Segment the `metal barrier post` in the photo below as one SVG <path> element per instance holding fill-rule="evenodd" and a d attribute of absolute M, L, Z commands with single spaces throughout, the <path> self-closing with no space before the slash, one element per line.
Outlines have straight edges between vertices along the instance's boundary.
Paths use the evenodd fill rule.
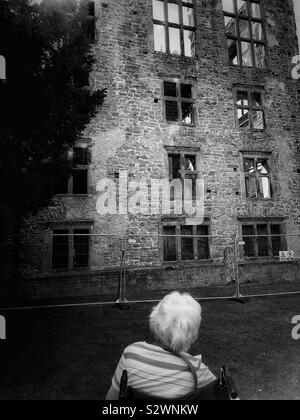
<path fill-rule="evenodd" d="M 235 280 L 236 286 L 235 299 L 238 300 L 242 298 L 243 297 L 240 292 L 240 282 L 239 273 L 238 256 L 239 238 L 239 234 L 237 234 L 234 239 L 234 257 L 235 275 Z"/>
<path fill-rule="evenodd" d="M 127 299 L 126 298 L 126 242 L 127 238 L 123 237 L 121 243 L 122 241 L 122 251 L 120 269 L 120 275 L 118 293 L 118 297 L 116 302 L 117 304 L 121 304 L 128 303 Z"/>

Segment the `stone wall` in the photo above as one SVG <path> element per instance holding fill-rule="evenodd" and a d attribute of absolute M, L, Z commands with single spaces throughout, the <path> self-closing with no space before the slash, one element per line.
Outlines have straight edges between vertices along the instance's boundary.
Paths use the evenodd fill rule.
<path fill-rule="evenodd" d="M 130 181 L 158 179 L 168 175 L 166 146 L 199 147 L 198 158 L 201 164 L 201 174 L 205 182 L 205 215 L 210 221 L 210 232 L 214 237 L 211 242 L 211 283 L 231 281 L 232 271 L 221 278 L 214 266 L 224 255 L 224 249 L 240 229 L 239 217 L 280 217 L 285 219 L 287 233 L 300 233 L 299 203 L 300 191 L 299 105 L 298 98 L 299 83 L 291 78 L 292 59 L 297 50 L 292 0 L 264 0 L 268 46 L 268 65 L 266 69 L 241 68 L 228 65 L 224 23 L 221 0 L 195 0 L 197 37 L 195 58 L 186 58 L 153 52 L 153 39 L 152 2 L 148 0 L 96 0 L 97 32 L 95 49 L 96 63 L 91 83 L 95 89 L 107 88 L 107 99 L 98 114 L 83 134 L 85 138 L 90 138 L 92 154 L 89 195 L 82 197 L 60 197 L 62 212 L 51 209 L 41 222 L 40 216 L 30 222 L 32 232 L 40 226 L 45 235 L 42 241 L 30 239 L 30 252 L 25 252 L 24 277 L 51 276 L 47 238 L 50 232 L 49 223 L 55 221 L 93 220 L 93 234 L 124 236 L 128 234 L 141 235 L 142 239 L 128 250 L 127 263 L 129 267 L 159 267 L 163 264 L 159 242 L 143 239 L 149 234 L 155 237 L 160 230 L 161 217 L 146 215 L 119 215 L 101 216 L 96 212 L 97 194 L 96 183 L 123 170 L 128 172 Z M 247 200 L 242 189 L 243 170 L 240 151 L 272 152 L 272 174 L 273 200 Z M 188 128 L 178 123 L 171 124 L 165 121 L 162 97 L 162 82 L 167 79 L 175 79 L 193 85 L 196 110 L 196 125 Z M 262 86 L 265 91 L 265 109 L 267 129 L 261 132 L 245 131 L 236 127 L 233 87 L 237 85 Z M 91 251 L 91 270 L 106 269 L 120 265 L 119 246 L 115 251 L 95 239 Z M 69 281 L 69 294 L 78 287 Z M 176 276 L 172 277 L 176 286 Z"/>

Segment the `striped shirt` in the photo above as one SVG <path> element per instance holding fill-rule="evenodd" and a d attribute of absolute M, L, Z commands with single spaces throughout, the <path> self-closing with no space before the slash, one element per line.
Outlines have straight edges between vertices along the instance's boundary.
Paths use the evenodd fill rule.
<path fill-rule="evenodd" d="M 123 353 L 118 365 L 112 381 L 112 385 L 116 392 L 119 393 L 122 374 L 125 368 L 128 373 L 128 386 L 136 390 L 144 393 L 153 398 L 157 397 L 165 399 L 179 399 L 194 391 L 194 381 L 193 376 L 188 367 L 186 362 L 177 356 L 165 350 L 160 347 L 143 342 L 139 342 L 127 347 Z M 202 357 L 198 356 L 194 357 L 186 353 L 183 353 L 195 367 L 198 379 L 198 390 L 206 386 L 215 381 L 217 379 L 202 362 Z"/>

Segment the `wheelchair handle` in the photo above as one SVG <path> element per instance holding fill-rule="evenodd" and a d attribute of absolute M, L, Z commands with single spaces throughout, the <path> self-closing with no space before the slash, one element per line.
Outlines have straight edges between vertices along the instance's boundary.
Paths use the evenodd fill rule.
<path fill-rule="evenodd" d="M 238 393 L 234 383 L 233 379 L 229 370 L 226 366 L 223 366 L 221 369 L 221 386 L 227 386 L 230 397 L 233 400 L 238 398 Z"/>
<path fill-rule="evenodd" d="M 120 384 L 120 389 L 119 400 L 123 400 L 121 401 L 127 400 L 127 393 L 128 375 L 127 370 L 124 370 L 122 376 Z"/>

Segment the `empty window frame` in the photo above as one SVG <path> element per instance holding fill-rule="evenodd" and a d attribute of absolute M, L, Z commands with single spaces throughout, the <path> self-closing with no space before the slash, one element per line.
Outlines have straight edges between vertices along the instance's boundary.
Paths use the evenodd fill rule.
<path fill-rule="evenodd" d="M 193 89 L 192 85 L 188 84 L 184 84 L 179 82 L 171 82 L 165 81 L 163 85 L 164 95 L 165 117 L 167 122 L 179 122 L 185 125 L 190 126 L 195 124 L 195 102 L 193 98 Z"/>
<path fill-rule="evenodd" d="M 154 39 L 154 51 L 182 56 L 191 57 L 195 57 L 195 31 L 194 8 L 194 0 L 152 0 L 153 6 Z"/>
<path fill-rule="evenodd" d="M 267 200 L 272 198 L 271 166 L 271 155 L 269 154 L 264 155 L 262 154 L 257 155 L 251 154 L 243 154 L 243 166 L 244 172 L 245 188 L 246 198 L 264 199 Z"/>
<path fill-rule="evenodd" d="M 265 120 L 264 93 L 263 89 L 242 87 L 235 87 L 236 96 L 235 100 L 236 118 L 237 126 L 243 129 L 260 130 L 264 130 L 266 127 Z"/>
<path fill-rule="evenodd" d="M 225 26 L 227 38 L 227 42 L 229 57 L 229 64 L 234 65 L 262 68 L 266 67 L 266 40 L 263 7 L 261 0 L 222 0 L 224 13 Z"/>
<path fill-rule="evenodd" d="M 244 240 L 244 256 L 248 258 L 279 257 L 279 252 L 287 250 L 287 246 L 284 226 L 282 222 L 268 221 L 251 222 L 243 223 L 242 228 L 243 242 Z"/>
<path fill-rule="evenodd" d="M 169 180 L 172 181 L 178 179 L 180 179 L 182 183 L 182 192 L 188 193 L 188 197 L 194 200 L 196 199 L 197 185 L 197 180 L 199 176 L 199 171 L 197 165 L 197 153 L 182 151 L 181 153 L 177 152 L 173 152 L 168 154 L 169 175 Z M 192 182 L 185 182 L 189 180 Z M 191 191 L 188 190 L 191 188 Z M 184 199 L 184 195 L 182 198 Z"/>
<path fill-rule="evenodd" d="M 70 152 L 70 157 L 73 162 L 73 169 L 71 177 L 62 181 L 60 185 L 60 189 L 56 194 L 67 195 L 87 195 L 89 187 L 88 183 L 89 173 L 90 151 L 91 150 L 87 147 L 78 146 L 73 148 L 72 152 Z"/>
<path fill-rule="evenodd" d="M 90 228 L 68 227 L 66 228 L 53 229 L 52 244 L 52 270 L 58 270 L 67 271 L 75 269 L 85 268 L 89 268 L 90 239 Z"/>
<path fill-rule="evenodd" d="M 209 224 L 205 224 L 197 226 L 192 226 L 180 225 L 180 222 L 174 222 L 163 226 L 163 258 L 165 262 L 188 261 L 210 260 L 209 239 Z"/>

